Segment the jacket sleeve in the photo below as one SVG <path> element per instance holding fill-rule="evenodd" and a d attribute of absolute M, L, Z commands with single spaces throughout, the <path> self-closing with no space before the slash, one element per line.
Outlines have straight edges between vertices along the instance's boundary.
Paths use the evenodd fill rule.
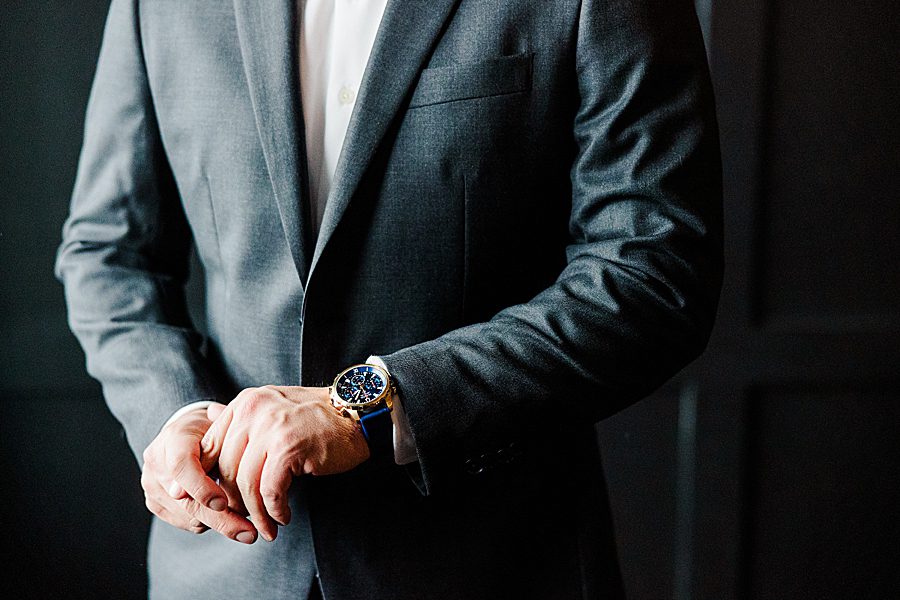
<path fill-rule="evenodd" d="M 68 218 L 56 262 L 56 276 L 64 283 L 70 326 L 85 351 L 89 373 L 101 382 L 108 405 L 124 427 L 130 445 L 138 459 L 169 417 L 180 407 L 198 400 L 215 398 L 205 370 L 201 336 L 194 330 L 188 317 L 184 292 L 191 237 L 160 139 L 142 55 L 136 0 L 113 0 L 109 14 L 87 111 L 84 139 Z"/>
<path fill-rule="evenodd" d="M 526 303 L 507 307 L 485 322 L 473 324 L 382 357 L 401 391 L 428 494 L 440 489 L 445 474 L 473 456 L 494 451 L 514 439 L 546 437 L 551 430 L 562 433 L 594 423 L 652 392 L 704 350 L 716 312 L 722 273 L 720 160 L 713 102 L 702 39 L 691 2 L 679 0 L 584 0 L 580 9 L 575 57 L 579 103 L 573 129 L 578 152 L 571 169 L 572 197 L 566 265 L 553 284 Z"/>

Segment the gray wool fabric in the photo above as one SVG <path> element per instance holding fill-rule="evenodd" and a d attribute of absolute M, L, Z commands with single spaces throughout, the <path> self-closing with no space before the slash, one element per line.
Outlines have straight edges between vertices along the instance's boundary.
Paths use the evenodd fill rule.
<path fill-rule="evenodd" d="M 291 495 L 294 520 L 274 542 L 243 546 L 210 532 L 197 537 L 154 519 L 149 550 L 150 592 L 153 598 L 305 598 L 318 571 L 326 599 L 616 598 L 622 595 L 608 503 L 593 425 L 652 391 L 703 351 L 714 318 L 722 270 L 720 165 L 713 104 L 701 36 L 690 2 L 682 0 L 390 0 L 353 111 L 319 236 L 311 233 L 297 55 L 297 10 L 293 0 L 210 2 L 113 0 L 88 109 L 83 150 L 56 271 L 65 285 L 71 325 L 137 458 L 177 408 L 204 398 L 226 402 L 242 388 L 261 385 L 327 385 L 339 370 L 374 353 L 383 357 L 401 393 L 421 462 L 409 469 L 371 460 L 345 475 L 296 479 Z M 187 314 L 183 288 L 192 241 L 204 269 L 208 331 L 196 332 Z"/>

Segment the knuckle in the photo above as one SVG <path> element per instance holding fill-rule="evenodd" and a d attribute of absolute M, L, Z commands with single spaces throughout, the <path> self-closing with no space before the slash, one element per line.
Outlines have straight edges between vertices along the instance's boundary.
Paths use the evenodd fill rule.
<path fill-rule="evenodd" d="M 180 480 L 186 475 L 189 469 L 190 465 L 189 461 L 183 456 L 176 456 L 169 462 L 168 467 L 170 473 L 173 479 Z"/>
<path fill-rule="evenodd" d="M 286 398 L 284 391 L 277 386 L 269 384 L 271 385 L 266 385 L 260 388 L 260 392 L 266 397 L 273 399 L 279 399 Z"/>
<path fill-rule="evenodd" d="M 249 398 L 253 397 L 259 394 L 261 388 L 255 387 L 249 387 L 242 390 L 236 395 L 235 400 L 241 402 L 245 401 Z"/>
<path fill-rule="evenodd" d="M 253 479 L 239 474 L 236 481 L 238 488 L 244 492 L 244 493 L 258 491 L 258 485 Z"/>
<path fill-rule="evenodd" d="M 249 387 L 242 390 L 236 395 L 235 400 L 241 400 L 245 398 L 249 395 L 251 395 L 256 392 L 258 388 L 254 387 Z"/>
<path fill-rule="evenodd" d="M 274 447 L 282 449 L 292 448 L 296 446 L 300 438 L 300 434 L 296 431 L 296 427 L 289 423 L 280 423 L 278 428 L 273 435 L 274 439 Z"/>
<path fill-rule="evenodd" d="M 221 486 L 226 487 L 231 486 L 235 479 L 235 473 L 232 465 L 220 462 L 218 465 L 219 483 Z"/>
<path fill-rule="evenodd" d="M 143 456 L 143 464 L 144 470 L 156 468 L 158 464 L 156 453 L 148 449 L 144 451 Z"/>
<path fill-rule="evenodd" d="M 205 506 L 208 506 L 213 499 L 215 498 L 215 494 L 210 490 L 204 488 L 199 490 L 193 495 L 194 499 Z"/>
<path fill-rule="evenodd" d="M 165 507 L 160 504 L 153 501 L 148 501 L 146 505 L 148 509 L 152 514 L 161 519 L 168 521 L 169 519 L 169 511 Z"/>
<path fill-rule="evenodd" d="M 255 392 L 248 395 L 238 403 L 235 411 L 237 416 L 242 417 L 248 417 L 254 415 L 259 410 L 262 399 L 258 393 Z"/>
<path fill-rule="evenodd" d="M 263 500 L 268 504 L 274 505 L 276 507 L 279 505 L 283 498 L 282 493 L 276 488 L 268 486 L 261 486 L 260 493 Z"/>
<path fill-rule="evenodd" d="M 229 522 L 224 519 L 218 518 L 214 518 L 209 520 L 208 526 L 219 533 L 228 537 L 232 537 L 236 530 Z"/>
<path fill-rule="evenodd" d="M 191 498 L 187 498 L 179 501 L 182 507 L 189 515 L 193 516 L 197 516 L 200 511 L 200 504 Z"/>

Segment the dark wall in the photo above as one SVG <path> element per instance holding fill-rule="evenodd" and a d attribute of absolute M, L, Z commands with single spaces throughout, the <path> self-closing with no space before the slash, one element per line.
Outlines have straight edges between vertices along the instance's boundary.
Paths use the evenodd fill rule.
<path fill-rule="evenodd" d="M 108 4 L 105 0 L 81 0 L 77 2 L 9 2 L 0 9 L 0 198 L 0 440 L 0 466 L 2 470 L 3 508 L 0 512 L 1 590 L 22 591 L 24 597 L 141 597 L 146 586 L 144 549 L 147 524 L 136 463 L 128 453 L 119 428 L 102 402 L 99 386 L 85 375 L 83 354 L 66 326 L 61 286 L 53 279 L 52 266 L 73 180 L 81 138 L 84 112 Z"/>
<path fill-rule="evenodd" d="M 708 354 L 660 392 L 599 426 L 615 516 L 624 575 L 632 599 L 898 597 L 900 474 L 899 414 L 900 260 L 898 73 L 899 5 L 893 0 L 853 3 L 759 0 L 723 0 L 698 2 L 714 68 L 725 161 L 728 271 L 719 322 Z M 52 277 L 52 265 L 74 175 L 85 106 L 108 0 L 76 2 L 10 2 L 0 8 L 0 195 L 0 462 L 4 507 L 0 514 L 0 591 L 19 590 L 26 597 L 142 597 L 146 586 L 144 550 L 147 523 L 135 463 L 95 384 L 84 373 L 82 353 L 66 327 L 61 288 Z"/>
<path fill-rule="evenodd" d="M 712 30 L 712 54 L 725 164 L 728 275 L 714 341 L 694 372 L 701 389 L 698 419 L 695 591 L 698 597 L 789 598 L 900 598 L 900 538 L 900 520 L 891 506 L 900 506 L 900 410 L 900 268 L 900 149 L 900 3 L 890 0 L 843 2 L 808 0 L 723 0 L 716 2 Z"/>

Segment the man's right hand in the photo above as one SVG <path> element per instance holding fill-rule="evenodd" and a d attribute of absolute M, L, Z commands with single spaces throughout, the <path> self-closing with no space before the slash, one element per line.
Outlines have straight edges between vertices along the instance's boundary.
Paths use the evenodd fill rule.
<path fill-rule="evenodd" d="M 224 536 L 242 543 L 251 544 L 257 539 L 258 532 L 251 522 L 230 508 L 225 492 L 206 474 L 214 465 L 201 464 L 200 442 L 211 425 L 204 408 L 188 412 L 165 426 L 143 453 L 144 462 L 141 480 L 147 507 L 151 512 L 173 526 L 195 533 L 202 533 L 208 529 L 213 529 Z"/>

